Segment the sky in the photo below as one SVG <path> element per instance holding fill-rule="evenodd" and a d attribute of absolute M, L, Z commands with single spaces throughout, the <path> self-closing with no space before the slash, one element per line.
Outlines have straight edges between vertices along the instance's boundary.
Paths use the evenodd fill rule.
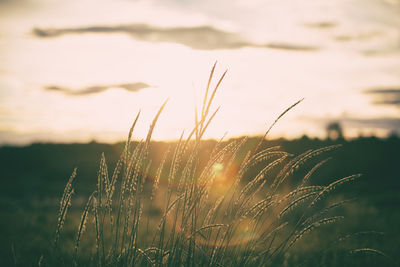
<path fill-rule="evenodd" d="M 213 108 L 221 107 L 205 137 L 214 138 L 262 134 L 281 112 L 300 99 L 305 99 L 278 122 L 270 136 L 293 138 L 306 134 L 312 137 L 325 137 L 327 124 L 339 121 L 347 138 L 363 135 L 385 136 L 394 132 L 400 133 L 400 0 L 394 0 L 198 0 L 0 0 L 0 144 L 26 144 L 34 142 L 85 142 L 90 141 L 113 142 L 124 139 L 137 113 L 141 111 L 140 119 L 134 134 L 135 138 L 144 138 L 155 114 L 165 99 L 170 99 L 153 134 L 156 140 L 178 139 L 183 130 L 189 133 L 194 124 L 194 109 L 200 106 L 211 68 L 217 62 L 213 86 L 224 71 L 228 71 L 215 98 Z"/>

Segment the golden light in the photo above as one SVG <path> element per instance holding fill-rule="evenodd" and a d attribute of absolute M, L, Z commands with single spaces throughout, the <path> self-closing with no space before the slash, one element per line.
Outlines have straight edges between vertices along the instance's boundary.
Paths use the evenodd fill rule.
<path fill-rule="evenodd" d="M 212 168 L 213 170 L 213 178 L 210 186 L 211 188 L 210 192 L 210 196 L 214 199 L 218 198 L 228 193 L 229 189 L 230 190 L 234 183 L 237 177 L 236 176 L 238 168 L 235 164 L 232 164 L 227 170 L 223 163 L 215 163 Z"/>

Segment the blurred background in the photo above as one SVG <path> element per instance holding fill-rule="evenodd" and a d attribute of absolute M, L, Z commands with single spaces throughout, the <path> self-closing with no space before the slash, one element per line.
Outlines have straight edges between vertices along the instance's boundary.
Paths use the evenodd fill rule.
<path fill-rule="evenodd" d="M 105 152 L 111 171 L 116 162 L 133 119 L 141 109 L 141 116 L 134 133 L 135 140 L 144 138 L 155 114 L 165 99 L 170 98 L 154 132 L 153 155 L 157 160 L 168 145 L 173 146 L 183 130 L 187 134 L 194 125 L 195 107 L 200 107 L 212 65 L 217 61 L 213 84 L 228 70 L 214 101 L 214 108 L 222 106 L 205 135 L 206 139 L 218 139 L 226 134 L 226 139 L 251 135 L 250 143 L 263 133 L 282 111 L 300 99 L 305 98 L 274 127 L 265 146 L 281 145 L 284 150 L 297 155 L 309 149 L 340 143 L 343 147 L 329 155 L 333 157 L 321 170 L 313 183 L 325 185 L 335 179 L 357 173 L 363 173 L 361 181 L 343 191 L 358 199 L 344 213 L 350 217 L 342 230 L 346 232 L 373 230 L 383 234 L 383 238 L 370 241 L 367 245 L 383 251 L 399 263 L 400 237 L 400 183 L 398 171 L 400 122 L 400 1 L 396 0 L 161 0 L 83 0 L 56 1 L 49 0 L 0 0 L 0 192 L 0 266 L 35 266 L 44 251 L 51 247 L 57 218 L 59 198 L 74 167 L 79 167 L 70 221 L 66 221 L 66 240 L 73 240 L 83 203 L 94 189 L 101 153 Z M 216 144 L 214 140 L 203 143 L 206 148 Z"/>

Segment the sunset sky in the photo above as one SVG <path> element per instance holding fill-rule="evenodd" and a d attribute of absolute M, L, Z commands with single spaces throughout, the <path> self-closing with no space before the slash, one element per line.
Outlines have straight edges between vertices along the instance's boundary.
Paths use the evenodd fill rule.
<path fill-rule="evenodd" d="M 153 117 L 165 99 L 170 98 L 154 134 L 155 139 L 176 139 L 183 130 L 189 131 L 194 123 L 194 106 L 200 105 L 211 67 L 217 61 L 214 83 L 227 68 L 228 72 L 216 96 L 214 107 L 222 107 L 205 137 L 220 138 L 226 131 L 228 136 L 253 135 L 262 133 L 282 111 L 301 98 L 306 99 L 278 123 L 271 134 L 275 137 L 297 137 L 303 134 L 325 138 L 325 127 L 330 122 L 339 121 L 343 126 L 347 137 L 372 134 L 384 136 L 393 131 L 400 133 L 400 0 L 337 0 L 333 1 L 311 0 L 109 0 L 0 0 L 0 144 L 24 144 L 34 142 L 84 142 L 92 140 L 112 142 L 125 138 L 136 113 L 141 109 L 141 117 L 134 135 L 137 139 L 144 137 Z"/>

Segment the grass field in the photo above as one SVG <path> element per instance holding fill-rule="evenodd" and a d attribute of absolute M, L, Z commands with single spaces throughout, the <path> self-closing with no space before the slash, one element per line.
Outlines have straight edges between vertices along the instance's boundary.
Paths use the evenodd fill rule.
<path fill-rule="evenodd" d="M 75 183 L 76 192 L 73 197 L 71 206 L 60 239 L 60 249 L 65 250 L 66 258 L 71 257 L 77 230 L 83 208 L 91 190 L 95 189 L 98 164 L 101 151 L 105 151 L 110 161 L 115 163 L 120 145 L 85 144 L 79 145 L 42 145 L 38 144 L 26 147 L 2 147 L 0 153 L 2 159 L 3 181 L 1 196 L 1 256 L 2 266 L 20 266 L 35 265 L 42 254 L 51 253 L 57 221 L 58 205 L 64 185 L 74 166 L 78 166 L 78 173 Z M 318 232 L 308 236 L 291 250 L 304 258 L 308 255 L 315 259 L 321 244 L 327 236 L 333 234 L 333 239 L 345 234 L 368 231 L 374 231 L 384 233 L 357 237 L 356 247 L 361 245 L 381 250 L 398 262 L 398 256 L 400 232 L 398 226 L 400 218 L 399 205 L 399 183 L 396 175 L 397 167 L 395 155 L 400 147 L 400 139 L 384 140 L 364 138 L 348 142 L 342 142 L 342 148 L 327 154 L 333 158 L 323 166 L 310 179 L 313 184 L 326 185 L 336 177 L 340 177 L 357 172 L 364 174 L 358 181 L 338 189 L 335 196 L 357 197 L 337 213 L 346 217 L 343 221 L 329 228 L 320 228 Z M 323 147 L 334 142 L 308 139 L 299 139 L 290 141 L 278 140 L 266 142 L 265 147 L 274 146 L 279 143 L 285 150 L 294 154 L 305 146 L 309 148 Z M 95 241 L 92 220 L 89 213 L 88 227 L 82 238 L 81 250 L 90 251 Z M 177 144 L 151 143 L 154 148 L 165 149 L 169 145 L 173 148 Z M 370 266 L 374 266 L 371 257 L 378 261 L 386 260 L 373 254 L 366 257 Z M 159 216 L 160 211 L 155 208 L 145 216 Z M 202 149 L 206 150 L 216 142 L 202 143 Z M 159 195 L 165 192 L 166 185 L 160 182 Z M 293 175 L 301 178 L 301 170 Z M 328 260 L 327 266 L 336 266 Z M 70 169 L 63 165 L 69 161 Z M 80 252 L 79 257 L 84 258 L 85 253 Z M 296 255 L 291 259 L 301 261 Z M 151 179 L 146 187 L 151 188 Z M 17 168 L 20 163 L 25 168 Z M 57 151 L 70 151 L 62 154 Z M 255 142 L 251 138 L 248 143 Z M 51 165 L 50 161 L 58 161 Z M 372 150 L 375 153 L 365 153 Z M 83 155 L 80 151 L 87 151 Z M 308 242 L 312 238 L 313 242 Z"/>
<path fill-rule="evenodd" d="M 126 142 L 116 145 L 92 144 L 59 145 L 37 144 L 26 147 L 1 147 L 0 152 L 3 176 L 1 210 L 1 266 L 7 266 L 275 266 L 396 266 L 399 261 L 399 212 L 400 196 L 396 155 L 400 144 L 400 140 L 395 137 L 385 140 L 362 138 L 349 142 L 342 139 L 334 141 L 303 138 L 291 141 L 282 140 L 266 141 L 265 136 L 216 141 L 203 141 L 202 137 L 217 111 L 212 112 L 212 101 L 223 76 L 215 89 L 206 91 L 202 108 L 197 111 L 194 130 L 174 143 L 152 142 L 151 137 L 162 107 L 152 123 L 147 138 L 141 141 L 131 141 L 138 116 L 133 124 Z"/>

